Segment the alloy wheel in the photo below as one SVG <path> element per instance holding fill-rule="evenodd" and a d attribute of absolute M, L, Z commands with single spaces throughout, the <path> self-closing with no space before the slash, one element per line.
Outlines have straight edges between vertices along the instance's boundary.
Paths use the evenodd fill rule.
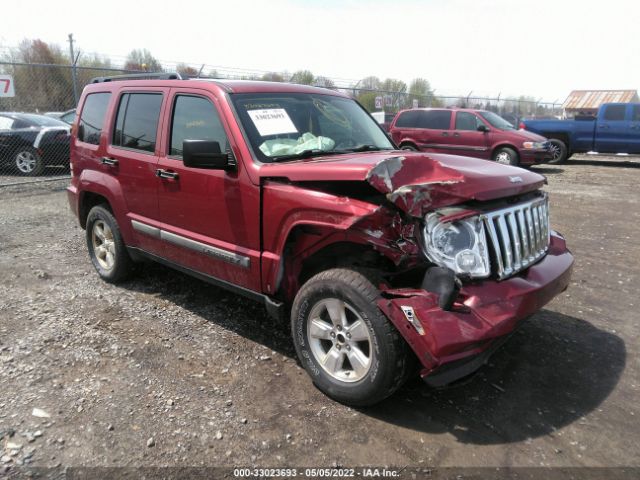
<path fill-rule="evenodd" d="M 347 303 L 336 298 L 327 298 L 320 301 L 312 308 L 307 325 L 307 331 L 310 349 L 321 368 L 332 377 L 343 382 L 357 382 L 366 376 L 372 364 L 373 354 L 372 341 L 368 326 L 357 312 Z"/>
<path fill-rule="evenodd" d="M 94 223 L 92 230 L 92 243 L 95 256 L 100 266 L 106 270 L 111 270 L 115 264 L 115 243 L 113 233 L 110 227 L 103 220 L 99 220 Z"/>
<path fill-rule="evenodd" d="M 16 166 L 20 172 L 27 174 L 33 172 L 36 166 L 37 159 L 34 153 L 29 151 L 23 151 L 16 154 L 15 160 Z"/>

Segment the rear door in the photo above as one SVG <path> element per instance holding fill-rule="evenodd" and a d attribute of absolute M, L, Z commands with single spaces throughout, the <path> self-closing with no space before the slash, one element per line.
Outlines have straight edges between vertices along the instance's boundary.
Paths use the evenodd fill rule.
<path fill-rule="evenodd" d="M 452 123 L 452 110 L 420 110 L 418 123 L 419 127 L 417 135 L 418 145 L 421 149 L 445 153 L 451 153 L 451 148 L 454 142 Z"/>
<path fill-rule="evenodd" d="M 596 128 L 595 148 L 598 153 L 618 153 L 627 152 L 628 148 L 628 138 L 630 130 L 630 105 L 626 104 L 609 104 L 604 107 L 597 121 Z"/>
<path fill-rule="evenodd" d="M 630 106 L 631 108 L 631 115 L 629 135 L 629 153 L 640 153 L 640 104 L 635 104 Z"/>
<path fill-rule="evenodd" d="M 489 134 L 478 130 L 478 127 L 484 124 L 476 114 L 470 112 L 458 111 L 455 114 L 453 137 L 451 146 L 452 150 L 461 155 L 469 156 L 487 159 L 489 158 L 489 150 L 488 146 L 489 140 Z"/>
<path fill-rule="evenodd" d="M 172 89 L 171 99 L 163 116 L 169 120 L 165 130 L 164 150 L 157 168 L 164 173 L 158 180 L 159 211 L 162 224 L 161 236 L 165 243 L 164 257 L 178 264 L 208 275 L 257 291 L 261 290 L 259 225 L 260 221 L 260 197 L 259 188 L 251 183 L 240 159 L 236 161 L 238 167 L 225 170 L 184 167 L 182 160 L 183 140 L 206 140 L 218 142 L 223 152 L 239 151 L 219 107 L 218 100 L 214 94 L 206 89 Z"/>
<path fill-rule="evenodd" d="M 109 141 L 101 167 L 104 171 L 117 176 L 126 205 L 127 215 L 132 224 L 138 246 L 151 253 L 162 254 L 163 244 L 151 228 L 159 228 L 156 169 L 159 158 L 158 153 L 158 142 L 160 127 L 160 113 L 169 93 L 169 88 L 130 88 L 119 92 L 116 101 L 115 119 L 108 133 Z"/>

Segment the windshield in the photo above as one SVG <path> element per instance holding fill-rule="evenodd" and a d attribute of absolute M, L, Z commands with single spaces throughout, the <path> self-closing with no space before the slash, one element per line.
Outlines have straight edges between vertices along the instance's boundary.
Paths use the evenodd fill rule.
<path fill-rule="evenodd" d="M 494 127 L 499 129 L 506 130 L 515 130 L 515 127 L 510 123 L 498 115 L 492 112 L 488 111 L 480 111 L 479 114 Z"/>
<path fill-rule="evenodd" d="M 231 97 L 242 124 L 255 153 L 262 162 L 269 162 L 369 150 L 393 150 L 394 146 L 375 121 L 354 100 L 330 95 L 295 93 L 256 93 L 254 94 L 236 94 Z"/>

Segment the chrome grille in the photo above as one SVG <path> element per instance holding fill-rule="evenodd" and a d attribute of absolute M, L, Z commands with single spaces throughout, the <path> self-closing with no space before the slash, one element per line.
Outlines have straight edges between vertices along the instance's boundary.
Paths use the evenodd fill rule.
<path fill-rule="evenodd" d="M 503 279 L 512 275 L 526 268 L 545 255 L 548 248 L 549 241 L 548 199 L 546 195 L 529 202 L 483 214 L 482 218 L 494 251 L 498 278 Z"/>

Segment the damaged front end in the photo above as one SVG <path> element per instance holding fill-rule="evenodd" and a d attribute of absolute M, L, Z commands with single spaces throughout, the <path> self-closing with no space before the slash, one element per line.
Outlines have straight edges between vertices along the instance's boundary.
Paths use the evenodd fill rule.
<path fill-rule="evenodd" d="M 420 284 L 402 288 L 382 288 L 378 307 L 392 321 L 416 354 L 422 365 L 421 376 L 432 386 L 442 386 L 469 375 L 485 363 L 489 357 L 515 330 L 522 320 L 533 314 L 566 288 L 570 281 L 573 258 L 561 236 L 549 229 L 547 197 L 538 190 L 542 182 L 516 182 L 504 176 L 492 179 L 481 189 L 459 171 L 440 162 L 433 162 L 428 173 L 412 179 L 417 159 L 398 156 L 378 163 L 367 175 L 367 181 L 386 196 L 387 200 L 417 221 L 415 243 L 420 246 L 423 261 L 427 266 Z"/>
<path fill-rule="evenodd" d="M 265 238 L 275 238 L 275 232 L 298 230 L 299 235 L 282 248 L 274 246 L 272 251 L 283 251 L 283 263 L 265 256 L 266 279 L 277 277 L 272 271 L 280 264 L 279 280 L 267 284 L 267 290 L 275 291 L 282 285 L 285 298 L 292 298 L 305 278 L 327 265 L 345 264 L 373 272 L 381 297 L 377 304 L 406 340 L 422 364 L 421 374 L 428 383 L 437 387 L 467 375 L 484 363 L 492 351 L 511 334 L 523 319 L 533 314 L 569 285 L 573 260 L 562 237 L 549 229 L 547 199 L 540 189 L 545 180 L 538 174 L 488 162 L 452 156 L 428 156 L 409 153 L 405 155 L 377 157 L 377 162 L 367 165 L 361 157 L 332 162 L 334 169 L 322 168 L 320 162 L 295 167 L 273 166 L 268 169 L 287 181 L 267 180 L 264 197 L 266 204 L 283 205 L 297 213 L 266 224 Z M 353 250 L 342 250 L 335 245 L 353 245 Z"/>

